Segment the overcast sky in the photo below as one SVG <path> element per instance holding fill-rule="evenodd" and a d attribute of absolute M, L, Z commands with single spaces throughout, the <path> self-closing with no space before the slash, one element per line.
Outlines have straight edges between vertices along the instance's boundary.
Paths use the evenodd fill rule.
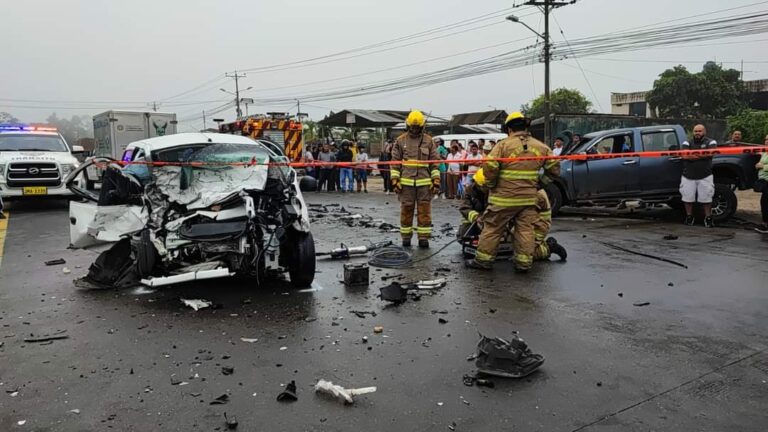
<path fill-rule="evenodd" d="M 0 111 L 7 111 L 26 121 L 41 121 L 55 110 L 61 116 L 96 113 L 111 108 L 141 108 L 153 101 L 160 101 L 162 111 L 178 112 L 182 131 L 202 128 L 201 112 L 222 105 L 230 97 L 218 89 L 234 90 L 234 82 L 223 78 L 224 72 L 279 64 L 330 54 L 392 39 L 510 8 L 514 0 L 463 1 L 459 0 L 296 0 L 288 2 L 233 0 L 66 0 L 4 1 L 0 17 L 0 35 L 4 41 L 0 74 Z M 443 36 L 482 26 L 486 27 L 353 59 L 265 73 L 248 72 L 240 88 L 255 87 L 242 97 L 273 97 L 304 94 L 330 88 L 349 87 L 438 69 L 489 57 L 531 44 L 533 39 L 480 49 L 533 36 L 528 29 L 499 17 L 430 37 Z M 745 79 L 768 78 L 767 34 L 700 43 L 692 46 L 610 54 L 580 59 L 586 79 L 573 59 L 552 64 L 552 87 L 578 88 L 593 101 L 595 110 L 610 113 L 610 93 L 647 90 L 661 71 L 680 62 L 697 72 L 708 59 L 739 69 L 744 60 Z M 402 109 L 418 108 L 440 115 L 499 108 L 513 110 L 543 91 L 543 68 L 540 64 L 403 92 L 303 104 L 301 110 L 320 120 L 329 111 L 347 108 Z M 552 23 L 554 42 L 563 41 L 558 24 L 568 40 L 577 39 L 744 5 L 752 6 L 697 19 L 768 10 L 768 3 L 751 0 L 582 0 L 556 11 Z M 529 26 L 543 31 L 541 14 L 524 7 L 517 12 Z M 249 107 L 250 113 L 296 109 L 294 104 Z M 234 107 L 215 116 L 233 119 Z M 410 66 L 405 65 L 438 57 L 445 58 Z M 340 77 L 366 73 L 371 75 L 335 80 Z M 325 80 L 333 81 L 290 87 Z"/>

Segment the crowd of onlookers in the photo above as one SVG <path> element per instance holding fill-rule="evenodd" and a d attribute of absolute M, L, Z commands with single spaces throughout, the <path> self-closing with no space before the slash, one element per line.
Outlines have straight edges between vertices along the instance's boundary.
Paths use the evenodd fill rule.
<path fill-rule="evenodd" d="M 360 192 L 368 193 L 368 177 L 375 168 L 383 178 L 383 189 L 386 194 L 393 193 L 390 177 L 390 167 L 386 162 L 390 161 L 393 141 L 387 141 L 377 162 L 370 160 L 364 144 L 349 140 L 339 142 L 321 142 L 309 143 L 303 157 L 302 162 L 316 162 L 318 165 L 305 168 L 308 174 L 318 179 L 318 191 Z M 434 139 L 438 147 L 438 155 L 443 162 L 439 165 L 441 180 L 441 190 L 437 197 L 444 199 L 461 199 L 465 187 L 479 168 L 496 143 L 495 141 L 481 139 L 469 141 L 466 146 L 459 140 L 445 141 L 440 138 Z M 759 232 L 768 234 L 768 153 L 764 153 L 756 167 L 758 171 L 758 180 L 754 191 L 761 193 L 761 204 L 762 223 L 755 229 Z M 563 137 L 556 137 L 552 145 L 554 155 L 559 155 L 576 147 L 582 142 L 581 134 L 573 134 L 567 145 Z M 741 144 L 741 131 L 734 131 L 725 146 L 736 146 Z M 333 162 L 349 162 L 350 166 L 337 165 Z M 766 135 L 764 145 L 768 146 L 768 137 Z"/>

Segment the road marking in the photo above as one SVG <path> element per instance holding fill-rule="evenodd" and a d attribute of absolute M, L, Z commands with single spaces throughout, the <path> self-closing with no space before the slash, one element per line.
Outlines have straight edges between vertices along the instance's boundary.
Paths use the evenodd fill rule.
<path fill-rule="evenodd" d="M 9 218 L 10 217 L 9 212 L 5 211 L 5 219 L 0 219 L 0 266 L 2 263 L 4 246 L 6 234 Z"/>

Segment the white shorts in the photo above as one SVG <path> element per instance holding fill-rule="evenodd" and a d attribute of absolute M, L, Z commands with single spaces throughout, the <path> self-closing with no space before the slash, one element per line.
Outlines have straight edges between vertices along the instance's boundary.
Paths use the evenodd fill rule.
<path fill-rule="evenodd" d="M 696 202 L 704 204 L 710 204 L 713 199 L 715 188 L 712 174 L 705 178 L 697 180 L 692 180 L 685 177 L 681 177 L 680 192 L 682 197 L 682 201 L 686 203 L 692 203 Z"/>

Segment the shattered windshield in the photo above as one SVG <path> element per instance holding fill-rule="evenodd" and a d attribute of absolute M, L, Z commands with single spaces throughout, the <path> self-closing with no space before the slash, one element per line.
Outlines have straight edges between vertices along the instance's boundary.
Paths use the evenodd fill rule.
<path fill-rule="evenodd" d="M 155 182 L 158 188 L 173 201 L 191 208 L 203 208 L 224 200 L 244 190 L 263 190 L 267 179 L 268 169 L 267 163 L 270 159 L 270 153 L 261 145 L 255 142 L 251 144 L 211 144 L 202 148 L 198 145 L 172 149 L 173 153 L 180 156 L 177 162 L 182 162 L 183 166 L 159 166 L 154 169 Z M 166 151 L 158 156 L 165 161 L 172 162 L 170 153 Z"/>

